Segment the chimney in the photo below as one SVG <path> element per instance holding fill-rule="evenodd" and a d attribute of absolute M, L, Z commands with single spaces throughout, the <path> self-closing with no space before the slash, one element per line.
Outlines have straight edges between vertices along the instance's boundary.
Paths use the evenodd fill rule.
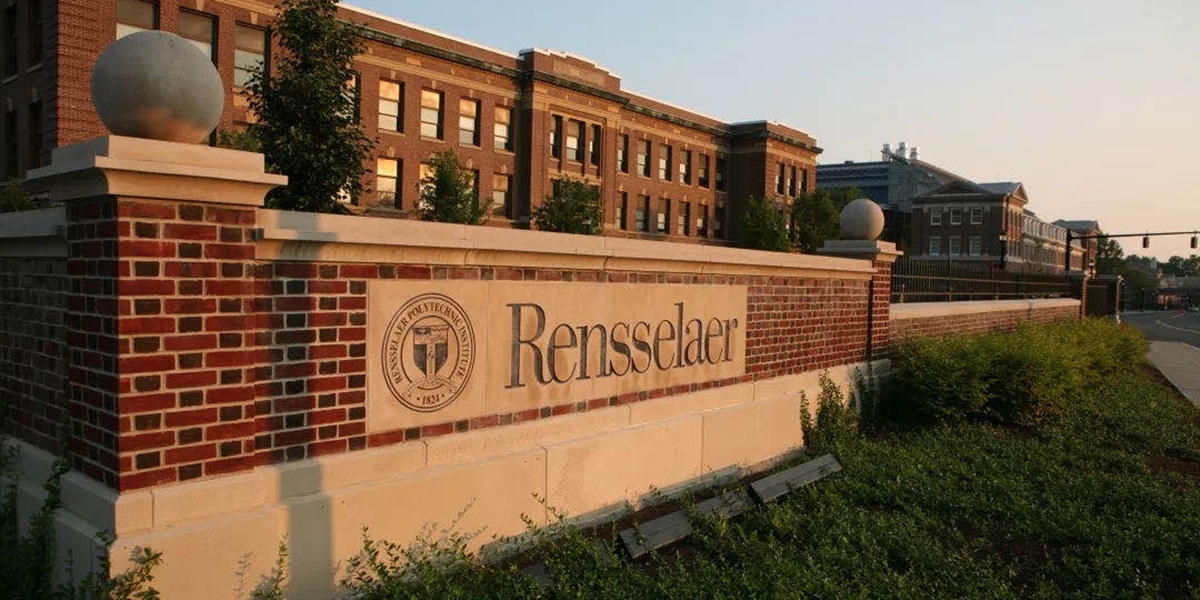
<path fill-rule="evenodd" d="M 913 146 L 910 150 L 909 159 L 914 161 L 918 160 L 919 155 L 917 146 Z"/>
<path fill-rule="evenodd" d="M 881 152 L 883 161 L 888 161 L 892 158 L 891 145 L 890 143 L 884 143 Z"/>
<path fill-rule="evenodd" d="M 897 151 L 897 156 L 902 159 L 906 157 L 907 153 L 907 142 L 901 141 L 898 146 Z"/>

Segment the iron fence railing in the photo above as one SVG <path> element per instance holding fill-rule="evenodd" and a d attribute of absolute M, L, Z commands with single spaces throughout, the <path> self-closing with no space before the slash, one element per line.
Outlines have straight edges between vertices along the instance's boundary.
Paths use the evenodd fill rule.
<path fill-rule="evenodd" d="M 1014 299 L 1071 297 L 1071 283 L 1065 274 L 1043 274 L 1023 272 L 1009 272 L 995 267 L 992 263 L 948 260 L 912 259 L 902 257 L 894 263 L 892 273 L 892 303 Z"/>

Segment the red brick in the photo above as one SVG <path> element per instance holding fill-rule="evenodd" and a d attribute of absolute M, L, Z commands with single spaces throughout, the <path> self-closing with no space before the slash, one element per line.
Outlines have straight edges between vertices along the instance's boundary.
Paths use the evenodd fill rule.
<path fill-rule="evenodd" d="M 214 385 L 217 381 L 218 376 L 218 372 L 214 370 L 206 371 L 193 371 L 178 373 L 171 373 L 166 376 L 166 384 L 168 389 L 172 389 L 202 387 Z"/>
<path fill-rule="evenodd" d="M 122 200 L 118 202 L 118 216 L 125 218 L 133 218 L 171 220 L 176 218 L 175 206 L 172 204 L 155 204 L 139 202 L 134 202 Z"/>
<path fill-rule="evenodd" d="M 220 296 L 243 296 L 253 294 L 254 290 L 255 282 L 250 280 L 212 280 L 205 283 L 206 294 Z"/>
<path fill-rule="evenodd" d="M 176 471 L 173 467 L 130 473 L 123 473 L 119 476 L 118 485 L 120 491 L 129 491 L 151 487 L 175 482 L 177 480 Z"/>
<path fill-rule="evenodd" d="M 378 279 L 379 270 L 377 265 L 342 265 L 339 272 L 340 278 Z"/>
<path fill-rule="evenodd" d="M 312 443 L 308 445 L 307 452 L 309 457 L 316 457 L 344 452 L 347 450 L 347 440 L 343 439 L 335 439 L 326 441 Z"/>
<path fill-rule="evenodd" d="M 164 346 L 167 351 L 179 352 L 180 351 L 193 351 L 213 349 L 217 347 L 218 337 L 214 334 L 198 334 L 196 335 L 191 335 L 171 336 L 164 338 Z"/>
<path fill-rule="evenodd" d="M 155 334 L 174 333 L 176 323 L 174 318 L 168 317 L 127 317 L 119 320 L 119 332 L 123 335 Z"/>
<path fill-rule="evenodd" d="M 255 456 L 251 454 L 244 455 L 225 459 L 214 460 L 204 463 L 205 475 L 215 475 L 224 474 L 253 469 L 255 466 L 256 460 Z"/>
<path fill-rule="evenodd" d="M 121 436 L 118 441 L 119 450 L 123 453 L 136 452 L 152 449 L 169 447 L 175 444 L 175 436 L 174 432 L 168 431 L 159 431 L 147 433 Z"/>
<path fill-rule="evenodd" d="M 369 434 L 367 442 L 368 447 L 376 447 L 400 443 L 405 440 L 405 432 L 402 428 L 397 430 Z"/>
<path fill-rule="evenodd" d="M 307 380 L 306 391 L 310 393 L 316 393 L 340 390 L 347 386 L 347 378 L 344 376 L 333 376 L 335 377 L 314 378 Z"/>
<path fill-rule="evenodd" d="M 317 265 L 306 263 L 276 263 L 274 266 L 274 273 L 276 277 L 285 278 L 316 278 L 318 271 Z"/>
<path fill-rule="evenodd" d="M 166 464 L 171 465 L 198 462 L 208 460 L 216 457 L 216 443 L 207 443 L 199 445 L 168 449 L 165 453 L 165 458 Z"/>
<path fill-rule="evenodd" d="M 340 422 L 346 420 L 346 410 L 342 408 L 335 408 L 331 409 L 314 411 L 308 414 L 308 423 L 311 425 L 321 425 Z"/>
<path fill-rule="evenodd" d="M 175 257 L 176 249 L 175 243 L 171 242 L 165 242 L 141 240 L 121 240 L 118 244 L 118 255 L 123 258 L 138 257 Z"/>
<path fill-rule="evenodd" d="M 255 386 L 251 385 L 240 386 L 213 388 L 206 391 L 206 402 L 213 404 L 228 404 L 242 402 L 249 402 L 257 397 Z"/>
<path fill-rule="evenodd" d="M 335 358 L 342 358 L 347 356 L 347 347 L 343 344 L 331 344 L 327 345 L 309 346 L 309 358 L 313 360 L 317 360 Z"/>
<path fill-rule="evenodd" d="M 205 355 L 205 365 L 209 367 L 221 367 L 244 366 L 255 364 L 266 359 L 265 355 L 260 356 L 263 351 L 255 350 L 234 350 L 230 351 L 224 351 L 210 352 Z"/>
<path fill-rule="evenodd" d="M 217 238 L 217 227 L 212 225 L 205 225 L 186 223 L 168 223 L 163 225 L 163 239 L 170 239 L 196 241 L 215 241 Z"/>
<path fill-rule="evenodd" d="M 121 397 L 119 403 L 118 408 L 121 413 L 127 415 L 148 412 L 154 412 L 176 407 L 176 396 L 172 393 L 161 393 L 139 396 L 130 396 L 126 395 Z"/>
<path fill-rule="evenodd" d="M 235 209 L 211 207 L 206 207 L 205 214 L 205 221 L 228 225 L 252 225 L 256 223 L 257 212 L 253 209 Z"/>
<path fill-rule="evenodd" d="M 206 440 L 215 441 L 237 438 L 249 437 L 255 435 L 255 423 L 251 420 L 239 422 L 211 425 L 206 428 L 205 437 Z"/>
<path fill-rule="evenodd" d="M 284 297 L 276 297 L 274 300 L 274 310 L 284 312 L 292 312 L 311 311 L 316 309 L 317 303 L 317 298 L 310 296 L 286 296 Z"/>
<path fill-rule="evenodd" d="M 235 316 L 213 316 L 205 318 L 205 330 L 211 332 L 234 331 L 240 331 L 253 328 L 254 322 L 254 317 L 246 315 L 237 315 Z"/>
<path fill-rule="evenodd" d="M 421 437 L 423 438 L 434 437 L 453 433 L 454 429 L 454 423 L 441 423 L 443 424 L 429 425 L 421 427 Z"/>
<path fill-rule="evenodd" d="M 175 366 L 175 356 L 167 354 L 160 354 L 158 355 L 144 355 L 124 357 L 120 360 L 118 368 L 121 374 L 132 374 L 172 370 Z"/>
<path fill-rule="evenodd" d="M 189 298 L 177 299 L 164 299 L 164 311 L 170 314 L 183 315 L 212 313 L 216 312 L 216 300 L 203 298 Z"/>
<path fill-rule="evenodd" d="M 249 260 L 254 258 L 255 254 L 255 245 L 230 244 L 210 243 L 205 245 L 204 252 L 204 256 L 209 259 L 228 260 Z"/>
<path fill-rule="evenodd" d="M 199 409 L 171 412 L 165 413 L 165 425 L 171 428 L 184 427 L 214 423 L 218 421 L 218 409 L 214 408 L 199 408 Z"/>

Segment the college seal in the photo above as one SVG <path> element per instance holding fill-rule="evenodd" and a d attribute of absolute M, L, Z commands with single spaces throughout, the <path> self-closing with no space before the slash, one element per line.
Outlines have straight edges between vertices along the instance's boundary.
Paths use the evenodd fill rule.
<path fill-rule="evenodd" d="M 429 293 L 413 297 L 397 311 L 387 327 L 383 350 L 383 368 L 388 387 L 398 401 L 408 408 L 422 412 L 433 412 L 448 406 L 463 390 L 473 370 L 476 350 L 473 328 L 463 308 L 451 299 L 441 294 Z"/>

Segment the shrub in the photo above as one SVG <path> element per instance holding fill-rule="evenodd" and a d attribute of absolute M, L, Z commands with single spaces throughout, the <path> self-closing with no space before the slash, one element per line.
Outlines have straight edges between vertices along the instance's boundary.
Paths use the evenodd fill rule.
<path fill-rule="evenodd" d="M 603 205 L 601 201 L 599 187 L 579 180 L 566 177 L 558 181 L 554 194 L 548 197 L 545 202 L 533 212 L 533 222 L 539 230 L 566 233 L 597 235 L 602 231 L 603 217 Z"/>
<path fill-rule="evenodd" d="M 835 450 L 839 443 L 855 434 L 858 428 L 857 407 L 848 402 L 840 387 L 829 377 L 828 371 L 822 371 L 819 376 L 820 391 L 814 420 L 807 395 L 801 392 L 801 424 L 804 437 L 805 448 L 811 453 L 818 454 Z"/>
<path fill-rule="evenodd" d="M 791 248 L 787 229 L 787 221 L 782 208 L 770 199 L 750 197 L 739 219 L 739 232 L 738 245 L 744 248 L 786 252 Z"/>
<path fill-rule="evenodd" d="M 893 363 L 892 400 L 887 408 L 890 417 L 902 421 L 950 423 L 971 420 L 985 420 L 1024 425 L 1032 424 L 1047 415 L 1056 413 L 1103 377 L 1135 368 L 1141 364 L 1146 344 L 1137 330 L 1099 319 L 1043 325 L 1026 324 L 1011 332 L 943 338 L 917 338 L 902 344 Z"/>
<path fill-rule="evenodd" d="M 432 175 L 421 182 L 421 197 L 419 211 L 421 220 L 450 223 L 478 224 L 486 219 L 491 203 L 481 204 L 474 183 L 474 176 L 468 169 L 464 168 L 452 150 L 448 150 L 434 155 L 430 162 Z"/>
<path fill-rule="evenodd" d="M 2 188 L 0 188 L 0 213 L 31 210 L 37 208 L 31 197 L 24 188 L 21 180 L 14 177 L 4 181 Z"/>

